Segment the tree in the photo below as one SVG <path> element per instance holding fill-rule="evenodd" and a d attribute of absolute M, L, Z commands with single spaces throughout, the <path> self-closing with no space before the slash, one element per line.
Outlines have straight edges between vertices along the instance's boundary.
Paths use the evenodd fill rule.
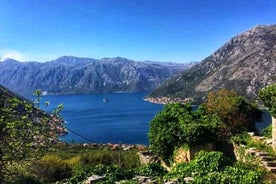
<path fill-rule="evenodd" d="M 276 82 L 275 84 L 268 86 L 267 87 L 260 90 L 258 95 L 259 97 L 263 102 L 265 107 L 267 107 L 269 112 L 270 112 L 272 116 L 276 118 Z"/>
<path fill-rule="evenodd" d="M 154 117 L 154 118 L 150 123 L 150 127 L 148 136 L 149 136 L 150 149 L 156 154 L 160 156 L 161 156 L 162 159 L 167 160 L 172 156 L 175 147 L 181 146 L 182 142 L 182 138 L 183 132 L 180 126 L 178 119 L 178 117 L 182 111 L 186 110 L 189 111 L 188 107 L 187 106 L 183 106 L 180 104 L 170 104 L 165 106 L 163 110 Z"/>
<path fill-rule="evenodd" d="M 246 101 L 244 97 L 238 95 L 235 91 L 223 89 L 217 91 L 213 91 L 209 93 L 206 100 L 204 104 L 205 109 L 207 114 L 216 116 L 225 124 L 223 129 L 227 132 L 228 136 L 245 131 L 256 131 L 255 122 L 261 120 L 261 114 L 262 112 L 258 109 L 256 105 L 251 104 Z"/>
<path fill-rule="evenodd" d="M 184 104 L 176 103 L 166 105 L 162 111 L 156 115 L 150 123 L 149 137 L 150 149 L 156 154 L 160 156 L 164 161 L 169 161 L 175 149 L 180 147 L 185 144 L 189 146 L 194 146 L 198 145 L 215 140 L 215 136 L 214 125 L 216 126 L 212 118 L 205 116 L 199 107 L 196 111 L 192 108 L 191 104 Z"/>
<path fill-rule="evenodd" d="M 33 104 L 27 101 L 21 99 L 15 95 L 7 91 L 5 91 L 0 94 L 0 162 L 0 183 L 3 183 L 5 181 L 5 177 L 9 174 L 9 168 L 16 164 L 17 164 L 31 156 L 32 157 L 37 154 L 41 154 L 43 149 L 47 147 L 50 144 L 56 141 L 60 130 L 62 129 L 62 122 L 56 118 L 59 114 L 60 109 L 55 109 L 55 115 L 51 116 L 47 114 L 33 106 Z"/>
<path fill-rule="evenodd" d="M 272 119 L 272 130 L 273 146 L 275 150 L 276 148 L 276 82 L 275 84 L 268 86 L 260 90 L 258 95 L 261 100 L 263 101 L 265 107 L 267 107 L 269 112 L 271 113 Z"/>

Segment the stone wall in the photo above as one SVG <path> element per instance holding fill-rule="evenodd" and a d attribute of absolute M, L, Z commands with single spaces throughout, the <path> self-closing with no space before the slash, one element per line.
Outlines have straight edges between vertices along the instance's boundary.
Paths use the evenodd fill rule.
<path fill-rule="evenodd" d="M 273 117 L 272 115 L 272 145 L 274 149 L 275 151 L 276 149 L 276 117 Z"/>
<path fill-rule="evenodd" d="M 213 151 L 214 149 L 214 145 L 211 143 L 207 143 L 207 144 L 196 146 L 188 148 L 184 147 L 179 148 L 175 153 L 174 160 L 175 163 L 190 162 L 195 156 L 198 152 L 202 150 L 209 151 Z"/>

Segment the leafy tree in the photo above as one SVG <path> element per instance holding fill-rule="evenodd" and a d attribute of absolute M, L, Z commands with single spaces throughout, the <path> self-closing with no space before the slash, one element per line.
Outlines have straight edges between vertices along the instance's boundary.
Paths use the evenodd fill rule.
<path fill-rule="evenodd" d="M 62 128 L 62 122 L 55 117 L 59 114 L 60 109 L 55 109 L 55 116 L 51 116 L 34 107 L 32 103 L 23 100 L 19 98 L 15 95 L 12 95 L 6 91 L 5 91 L 0 94 L 0 162 L 0 183 L 3 183 L 5 181 L 5 177 L 10 173 L 9 168 L 16 163 L 18 164 L 31 156 L 34 156 L 42 153 L 41 151 L 45 148 L 50 144 L 56 141 L 59 133 L 58 128 Z"/>
<path fill-rule="evenodd" d="M 215 140 L 215 132 L 213 127 L 216 126 L 217 121 L 216 121 L 211 117 L 205 116 L 201 109 L 194 110 L 190 104 L 184 104 L 176 103 L 166 105 L 162 111 L 154 117 L 154 118 L 150 123 L 150 128 L 148 136 L 149 136 L 150 148 L 152 151 L 166 161 L 169 161 L 175 149 L 180 147 L 184 144 L 191 146 L 197 145 Z"/>
<path fill-rule="evenodd" d="M 267 107 L 272 116 L 276 118 L 276 83 L 260 90 L 258 95 L 259 97 L 263 102 L 265 106 L 266 107 Z"/>
<path fill-rule="evenodd" d="M 206 101 L 204 105 L 207 115 L 214 115 L 218 117 L 224 124 L 222 128 L 222 136 L 224 132 L 226 137 L 244 131 L 256 131 L 255 122 L 261 120 L 261 111 L 254 105 L 247 102 L 243 97 L 239 96 L 236 92 L 231 90 L 222 89 L 217 91 L 213 91 L 208 94 Z"/>
<path fill-rule="evenodd" d="M 180 129 L 180 124 L 178 120 L 178 116 L 183 112 L 188 111 L 190 107 L 181 105 L 182 104 L 170 104 L 166 106 L 165 106 L 163 110 L 158 114 L 155 117 L 150 123 L 150 128 L 148 136 L 149 136 L 150 149 L 156 154 L 161 156 L 164 160 L 167 159 L 173 154 L 174 148 L 179 146 L 183 143 L 182 139 L 183 132 L 181 128 Z"/>
<path fill-rule="evenodd" d="M 272 118 L 271 135 L 272 133 L 273 143 L 272 143 L 275 150 L 276 148 L 276 132 L 273 130 L 276 130 L 276 82 L 275 84 L 268 86 L 267 87 L 260 90 L 258 96 L 259 94 L 259 98 L 263 101 L 265 107 L 267 107 L 269 112 L 271 113 Z"/>

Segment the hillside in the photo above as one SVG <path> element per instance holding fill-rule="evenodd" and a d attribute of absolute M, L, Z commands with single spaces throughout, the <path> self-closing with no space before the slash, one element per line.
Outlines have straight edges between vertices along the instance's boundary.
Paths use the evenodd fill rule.
<path fill-rule="evenodd" d="M 211 55 L 200 62 L 200 63 L 170 79 L 150 94 L 147 98 L 150 101 L 156 102 L 159 98 L 164 101 L 178 98 L 183 100 L 191 97 L 196 102 L 202 101 L 205 96 L 209 91 L 224 88 L 235 90 L 251 99 L 255 98 L 260 88 L 276 82 L 276 25 L 269 26 L 257 26 L 249 30 L 234 37 Z"/>
<path fill-rule="evenodd" d="M 51 94 L 65 94 L 88 93 L 130 92 L 150 91 L 156 88 L 164 81 L 187 68 L 191 67 L 194 63 L 181 64 L 154 62 L 138 62 L 123 58 L 118 57 L 114 58 L 104 58 L 99 60 L 88 58 L 81 58 L 69 56 L 64 56 L 55 60 L 44 63 L 32 62 L 20 62 L 10 59 L 0 62 L 0 84 L 1 84 L 21 94 L 31 94 L 36 89 L 40 89 Z"/>

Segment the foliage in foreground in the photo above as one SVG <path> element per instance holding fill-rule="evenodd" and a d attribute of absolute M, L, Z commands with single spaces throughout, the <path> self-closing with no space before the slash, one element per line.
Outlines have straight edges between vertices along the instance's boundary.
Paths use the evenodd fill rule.
<path fill-rule="evenodd" d="M 196 109 L 193 108 L 191 104 L 182 104 L 178 103 L 166 105 L 162 111 L 156 115 L 150 123 L 149 137 L 150 149 L 168 163 L 172 156 L 175 149 L 180 147 L 183 145 L 194 146 L 201 145 L 205 143 L 229 140 L 231 136 L 235 135 L 244 131 L 255 131 L 255 122 L 261 120 L 261 111 L 254 105 L 249 103 L 235 92 L 223 89 L 221 90 L 209 93 L 206 102 Z"/>
<path fill-rule="evenodd" d="M 229 128 L 230 136 L 234 134 L 239 133 L 243 131 L 249 131 L 253 132 L 256 131 L 255 124 L 256 121 L 261 121 L 262 113 L 257 107 L 256 104 L 252 104 L 247 102 L 245 98 L 239 95 L 235 91 L 231 90 L 221 89 L 221 90 L 209 92 L 206 100 L 204 103 L 205 111 L 207 115 L 215 115 Z"/>
<path fill-rule="evenodd" d="M 166 161 L 169 161 L 174 152 L 175 149 L 180 147 L 185 144 L 191 146 L 213 141 L 217 139 L 215 128 L 221 123 L 217 119 L 210 116 L 205 116 L 202 110 L 203 109 L 193 110 L 191 104 L 183 104 L 178 103 L 174 104 L 170 104 L 165 106 L 163 110 L 158 114 L 155 117 L 150 123 L 149 138 L 150 145 L 150 149 L 156 154 Z"/>
<path fill-rule="evenodd" d="M 219 183 L 226 184 L 230 183 L 237 184 L 262 184 L 266 173 L 256 165 L 237 162 L 234 162 L 223 156 L 222 152 L 212 152 L 200 151 L 197 155 L 190 163 L 182 163 L 175 166 L 172 171 L 168 172 L 159 164 L 155 163 L 143 166 L 136 165 L 130 168 L 120 167 L 115 164 L 111 164 L 107 165 L 95 163 L 96 164 L 88 163 L 90 164 L 81 163 L 81 154 L 78 154 L 71 158 L 63 159 L 58 156 L 50 155 L 43 158 L 38 163 L 42 164 L 39 168 L 45 168 L 44 172 L 44 176 L 38 176 L 36 171 L 36 176 L 30 175 L 25 176 L 25 181 L 21 180 L 22 183 L 69 183 L 75 184 L 82 182 L 90 176 L 94 174 L 103 176 L 106 176 L 106 180 L 100 183 L 115 183 L 115 181 L 128 180 L 128 183 L 138 183 L 132 179 L 133 177 L 139 175 L 147 176 L 158 181 L 168 181 L 177 180 L 181 183 L 184 183 L 184 177 L 193 177 L 194 179 L 193 184 L 205 184 Z M 47 171 L 46 167 L 51 168 Z M 99 150 L 97 151 L 101 152 L 104 150 Z M 62 179 L 61 176 L 65 176 Z"/>
<path fill-rule="evenodd" d="M 192 177 L 195 179 L 190 183 L 195 184 L 211 184 L 215 183 L 224 184 L 259 184 L 263 183 L 264 176 L 265 172 L 256 165 L 252 164 L 248 164 L 239 162 L 235 163 L 231 161 L 227 158 L 223 156 L 221 152 L 208 152 L 202 151 L 197 154 L 194 160 L 189 163 L 182 163 L 175 166 L 173 170 L 166 176 L 167 180 L 171 180 L 176 179 L 183 182 L 185 177 Z"/>
<path fill-rule="evenodd" d="M 272 138 L 272 124 L 269 125 L 262 130 L 263 137 L 264 136 L 268 138 Z"/>
<path fill-rule="evenodd" d="M 16 168 L 24 167 L 24 165 L 20 166 L 21 161 L 27 160 L 32 157 L 39 157 L 47 147 L 58 140 L 57 138 L 59 133 L 57 128 L 62 128 L 62 121 L 59 120 L 59 113 L 62 108 L 62 105 L 56 109 L 51 116 L 43 112 L 33 105 L 31 102 L 22 100 L 14 95 L 10 95 L 9 91 L 2 91 L 0 94 L 0 164 L 0 183 L 6 182 L 10 183 L 13 179 L 12 175 L 16 174 L 12 168 Z M 39 95 L 37 96 L 39 100 Z M 38 90 L 37 94 L 39 94 Z"/>
<path fill-rule="evenodd" d="M 104 175 L 108 178 L 109 182 L 118 180 L 119 179 L 129 179 L 134 176 L 135 169 L 139 167 L 139 162 L 137 153 L 136 149 L 125 151 L 120 152 L 119 150 L 112 151 L 109 147 L 97 148 L 87 148 L 80 145 L 61 145 L 55 147 L 45 155 L 42 159 L 33 161 L 30 167 L 30 174 L 32 174 L 43 183 L 49 183 L 59 181 L 65 181 L 71 183 L 76 183 L 80 182 L 84 180 L 93 174 Z"/>
<path fill-rule="evenodd" d="M 274 117 L 276 117 L 276 83 L 273 84 L 264 88 L 260 90 L 258 95 L 259 97 L 263 102 L 265 106 L 266 107 L 267 107 L 269 111 L 272 115 Z"/>

